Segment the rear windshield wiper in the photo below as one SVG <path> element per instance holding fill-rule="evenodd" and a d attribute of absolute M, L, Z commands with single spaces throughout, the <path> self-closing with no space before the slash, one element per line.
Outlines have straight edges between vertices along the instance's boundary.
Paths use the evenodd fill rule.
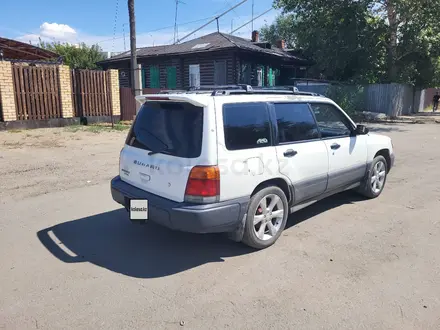
<path fill-rule="evenodd" d="M 150 156 L 155 154 L 162 153 L 170 149 L 166 148 L 162 148 L 164 149 L 153 151 L 151 151 L 147 154 Z"/>

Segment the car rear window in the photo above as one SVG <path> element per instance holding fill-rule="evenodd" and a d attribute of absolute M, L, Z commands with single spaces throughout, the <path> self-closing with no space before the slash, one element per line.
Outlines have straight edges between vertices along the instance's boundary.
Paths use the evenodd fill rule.
<path fill-rule="evenodd" d="M 229 150 L 239 150 L 264 147 L 272 145 L 270 127 L 269 114 L 265 103 L 237 103 L 235 104 L 225 104 L 223 107 L 223 116 L 226 148 Z"/>
<path fill-rule="evenodd" d="M 196 158 L 200 156 L 202 144 L 203 122 L 203 108 L 182 102 L 147 102 L 141 108 L 136 117 L 135 121 L 127 139 L 127 144 L 134 147 L 184 158 Z"/>

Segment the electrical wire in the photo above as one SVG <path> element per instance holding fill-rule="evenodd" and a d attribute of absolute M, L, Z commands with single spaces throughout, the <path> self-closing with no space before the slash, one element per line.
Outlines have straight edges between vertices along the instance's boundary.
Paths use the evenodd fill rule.
<path fill-rule="evenodd" d="M 179 24 L 178 25 L 178 26 L 182 26 L 194 23 L 205 21 L 212 18 L 212 16 L 192 21 L 186 22 Z M 156 32 L 163 30 L 164 30 L 175 27 L 172 25 L 170 26 L 163 27 L 156 29 L 152 30 L 143 32 L 138 33 L 140 34 L 146 34 Z M 97 42 L 94 44 L 99 44 L 108 41 L 115 40 L 124 38 L 124 36 L 120 36 L 113 38 L 109 39 L 105 39 Z"/>

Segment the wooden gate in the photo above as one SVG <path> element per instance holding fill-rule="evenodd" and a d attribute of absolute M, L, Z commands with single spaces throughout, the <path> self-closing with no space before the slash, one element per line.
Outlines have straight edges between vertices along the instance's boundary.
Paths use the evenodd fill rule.
<path fill-rule="evenodd" d="M 110 75 L 108 71 L 88 70 L 72 70 L 72 83 L 73 103 L 75 115 L 77 117 L 90 116 L 111 116 L 111 102 L 110 79 Z"/>
<path fill-rule="evenodd" d="M 136 101 L 131 88 L 125 87 L 120 87 L 120 100 L 121 116 L 121 120 L 133 120 L 136 114 Z M 142 94 L 153 94 L 161 92 L 161 89 L 157 88 L 145 88 L 142 90 Z"/>
<path fill-rule="evenodd" d="M 18 65 L 13 65 L 13 74 L 14 94 L 18 120 L 33 120 L 57 118 L 61 118 L 61 104 L 58 67 L 52 66 L 38 67 Z"/>
<path fill-rule="evenodd" d="M 121 120 L 133 120 L 136 114 L 136 101 L 133 95 L 132 89 L 127 87 L 121 87 L 120 90 L 120 98 L 121 116 Z"/>

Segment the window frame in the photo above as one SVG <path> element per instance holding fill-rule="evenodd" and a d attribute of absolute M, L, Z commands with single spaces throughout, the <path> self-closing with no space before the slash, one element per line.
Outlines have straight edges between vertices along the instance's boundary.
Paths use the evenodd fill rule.
<path fill-rule="evenodd" d="M 318 131 L 320 132 L 321 140 L 328 140 L 341 138 L 352 137 L 355 130 L 356 129 L 351 120 L 348 116 L 341 111 L 338 107 L 331 103 L 327 102 L 311 101 L 313 102 L 307 102 L 312 113 L 315 119 L 316 125 L 317 123 Z M 316 116 L 312 107 L 313 104 L 320 105 L 325 105 L 333 107 L 336 111 L 337 115 L 344 125 L 346 125 L 350 132 L 348 135 L 346 134 L 338 136 L 328 137 L 322 137 L 321 129 L 320 129 Z"/>
<path fill-rule="evenodd" d="M 201 86 L 201 68 L 199 63 L 195 63 L 197 64 L 189 64 L 188 67 L 188 71 L 189 87 L 199 87 Z M 195 69 L 195 68 L 199 69 L 197 71 L 198 74 L 196 76 L 198 75 L 198 86 L 197 85 L 193 86 L 191 86 L 191 77 L 192 73 L 191 72 L 191 68 Z"/>
<path fill-rule="evenodd" d="M 228 78 L 227 73 L 228 68 L 227 65 L 227 61 L 225 60 L 214 60 L 214 85 L 227 85 Z M 221 74 L 220 70 L 219 70 L 217 65 L 224 65 L 223 71 L 224 77 L 224 82 L 216 82 L 220 79 L 218 79 Z"/>
<path fill-rule="evenodd" d="M 272 126 L 274 127 L 274 136 L 273 140 L 276 146 L 282 146 L 296 144 L 301 144 L 305 143 L 318 141 L 322 140 L 322 136 L 317 122 L 314 114 L 310 106 L 309 102 L 287 101 L 282 101 L 280 102 L 269 102 L 270 109 L 271 115 Z M 279 142 L 279 131 L 276 111 L 275 104 L 306 104 L 312 116 L 314 122 L 317 128 L 318 134 L 317 138 L 298 141 L 286 142 Z"/>
<path fill-rule="evenodd" d="M 246 150 L 251 150 L 277 146 L 276 145 L 276 139 L 277 135 L 275 133 L 276 125 L 276 121 L 273 120 L 274 113 L 271 109 L 271 102 L 261 101 L 257 101 L 253 102 L 236 102 L 224 103 L 221 108 L 223 132 L 224 146 L 228 152 L 234 152 Z M 269 134 L 270 140 L 268 144 L 263 146 L 256 146 L 251 148 L 229 149 L 227 145 L 225 123 L 226 125 L 224 112 L 225 110 L 225 106 L 232 105 L 236 105 L 238 104 L 242 105 L 255 104 L 260 104 L 264 106 L 267 115 L 269 126 Z"/>

